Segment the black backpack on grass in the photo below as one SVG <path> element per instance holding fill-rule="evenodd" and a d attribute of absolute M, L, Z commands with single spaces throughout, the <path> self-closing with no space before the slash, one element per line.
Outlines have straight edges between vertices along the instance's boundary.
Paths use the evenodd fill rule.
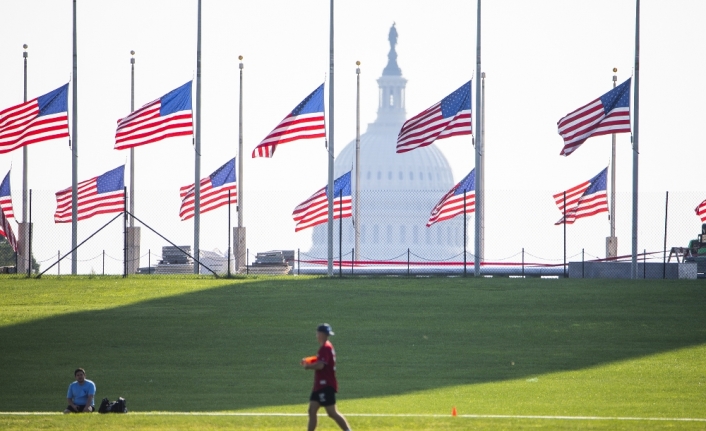
<path fill-rule="evenodd" d="M 128 411 L 126 404 L 126 400 L 120 396 L 117 401 L 111 402 L 108 398 L 104 398 L 101 403 L 98 410 L 99 413 L 127 413 Z"/>

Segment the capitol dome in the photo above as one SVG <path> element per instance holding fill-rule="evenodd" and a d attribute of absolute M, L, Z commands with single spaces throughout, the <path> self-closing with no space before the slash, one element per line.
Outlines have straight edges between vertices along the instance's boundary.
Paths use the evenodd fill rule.
<path fill-rule="evenodd" d="M 442 196 L 455 184 L 449 162 L 435 144 L 400 154 L 395 153 L 397 136 L 406 118 L 405 103 L 405 91 L 406 81 L 397 63 L 397 55 L 395 48 L 397 33 L 394 24 L 390 30 L 390 44 L 389 61 L 378 81 L 379 89 L 377 118 L 360 137 L 360 166 L 359 239 L 356 247 L 353 219 L 349 218 L 343 219 L 342 255 L 344 260 L 350 260 L 352 250 L 356 249 L 356 260 L 388 260 L 403 255 L 406 262 L 408 248 L 413 255 L 410 260 L 428 259 L 437 261 L 449 259 L 463 252 L 463 216 L 425 227 L 432 209 Z M 348 143 L 335 159 L 334 172 L 335 179 L 353 169 L 353 197 L 355 217 L 355 163 L 356 139 Z M 322 224 L 313 228 L 312 249 L 306 254 L 316 258 L 325 258 L 327 254 L 327 224 Z M 334 261 L 339 258 L 339 219 L 334 222 Z"/>

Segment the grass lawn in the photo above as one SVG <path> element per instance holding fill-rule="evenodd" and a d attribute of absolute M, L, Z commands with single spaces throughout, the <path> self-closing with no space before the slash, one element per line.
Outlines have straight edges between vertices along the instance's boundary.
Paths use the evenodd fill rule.
<path fill-rule="evenodd" d="M 97 399 L 125 397 L 132 415 L 0 415 L 0 429 L 305 429 L 305 416 L 267 416 L 272 413 L 304 414 L 313 377 L 297 365 L 301 358 L 316 353 L 315 325 L 325 321 L 332 324 L 338 362 L 339 406 L 355 430 L 490 429 L 706 429 L 706 288 L 700 280 L 575 280 L 440 278 L 375 278 L 335 279 L 299 277 L 226 280 L 147 277 L 117 278 L 45 277 L 41 279 L 0 278 L 0 412 L 56 412 L 64 409 L 66 388 L 73 379 L 73 369 L 81 365 L 98 387 Z M 693 418 L 705 421 L 522 418 L 517 416 L 558 416 L 616 418 Z M 260 413 L 264 416 L 147 415 L 154 412 Z M 331 420 L 321 417 L 319 429 L 336 429 Z M 451 408 L 456 406 L 459 417 L 451 417 Z M 389 416 L 414 414 L 422 417 Z"/>

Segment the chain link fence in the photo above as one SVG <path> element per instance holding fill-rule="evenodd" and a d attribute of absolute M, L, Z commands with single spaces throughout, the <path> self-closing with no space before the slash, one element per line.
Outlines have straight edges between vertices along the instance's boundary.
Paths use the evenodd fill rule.
<path fill-rule="evenodd" d="M 233 240 L 238 217 L 236 205 L 231 205 L 230 220 L 227 206 L 202 214 L 199 233 L 199 254 L 195 254 L 193 220 L 180 221 L 178 191 L 142 190 L 136 194 L 134 232 L 127 235 L 123 215 L 108 223 L 116 214 L 101 215 L 78 222 L 77 243 L 82 244 L 73 254 L 71 223 L 54 224 L 55 192 L 33 190 L 32 207 L 32 273 L 59 276 L 75 273 L 85 275 L 159 274 L 190 275 L 199 267 L 199 273 L 208 275 L 265 274 L 328 274 L 328 227 L 326 223 L 295 233 L 291 213 L 294 207 L 308 196 L 297 190 L 252 190 L 249 194 L 242 221 L 247 231 L 241 262 L 237 261 Z M 561 217 L 550 192 L 486 190 L 485 213 L 481 242 L 481 276 L 604 277 L 629 277 L 632 257 L 632 196 L 628 193 L 617 194 L 616 219 L 617 254 L 608 254 L 607 239 L 611 232 L 608 212 L 578 220 L 572 225 L 554 225 Z M 430 211 L 446 191 L 402 191 L 362 190 L 358 216 L 333 221 L 333 274 L 342 276 L 373 275 L 473 275 L 475 256 L 475 214 L 463 215 L 426 227 Z M 684 275 L 675 263 L 696 262 L 697 274 L 703 274 L 700 251 L 706 256 L 706 244 L 700 243 L 701 222 L 693 210 L 706 196 L 699 192 L 653 193 L 639 194 L 638 255 L 638 278 L 673 278 Z M 18 265 L 25 273 L 26 267 L 4 242 L 0 245 L 1 273 L 12 274 Z M 264 252 L 284 251 L 279 255 Z"/>

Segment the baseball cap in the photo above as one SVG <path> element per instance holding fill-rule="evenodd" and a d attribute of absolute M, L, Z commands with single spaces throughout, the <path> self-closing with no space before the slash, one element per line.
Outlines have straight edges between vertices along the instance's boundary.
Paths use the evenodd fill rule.
<path fill-rule="evenodd" d="M 334 333 L 332 330 L 331 326 L 327 323 L 323 323 L 317 327 L 317 332 L 321 332 L 326 334 L 329 335 L 334 335 Z"/>

